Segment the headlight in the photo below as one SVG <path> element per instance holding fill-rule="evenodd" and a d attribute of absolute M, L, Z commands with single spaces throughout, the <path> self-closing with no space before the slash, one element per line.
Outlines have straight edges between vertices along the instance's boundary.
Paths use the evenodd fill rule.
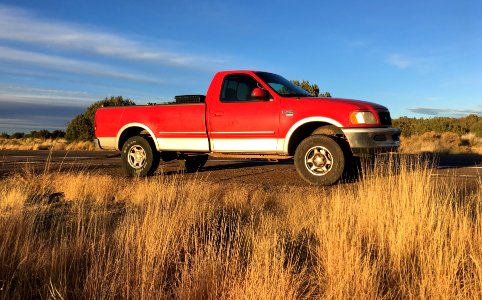
<path fill-rule="evenodd" d="M 350 114 L 350 122 L 353 124 L 376 124 L 378 123 L 377 120 L 371 112 L 361 111 L 355 111 Z"/>

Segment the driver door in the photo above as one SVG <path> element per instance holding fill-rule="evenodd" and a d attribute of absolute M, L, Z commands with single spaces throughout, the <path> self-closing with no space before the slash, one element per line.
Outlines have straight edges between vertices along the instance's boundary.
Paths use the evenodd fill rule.
<path fill-rule="evenodd" d="M 211 149 L 216 152 L 264 153 L 276 153 L 278 141 L 277 139 L 279 123 L 279 115 L 280 103 L 270 96 L 266 99 L 256 99 L 250 96 L 254 88 L 263 86 L 250 76 L 245 74 L 226 75 L 223 82 L 220 95 L 214 101 L 209 110 L 209 130 L 211 145 Z"/>

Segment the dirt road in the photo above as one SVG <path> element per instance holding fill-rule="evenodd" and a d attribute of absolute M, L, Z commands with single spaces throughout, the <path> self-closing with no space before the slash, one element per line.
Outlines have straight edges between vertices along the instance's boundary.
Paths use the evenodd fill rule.
<path fill-rule="evenodd" d="M 31 170 L 41 171 L 45 170 L 67 172 L 92 172 L 124 177 L 124 173 L 121 167 L 120 158 L 117 152 L 95 151 L 51 151 L 0 151 L 0 177 L 5 177 L 11 174 Z M 200 176 L 209 181 L 218 183 L 229 182 L 236 182 L 242 184 L 250 184 L 268 186 L 308 186 L 298 175 L 291 160 L 272 162 L 256 160 L 210 159 L 204 168 L 196 174 L 185 174 L 181 176 Z M 482 155 L 441 155 L 429 157 L 429 160 L 433 161 L 435 166 L 433 173 L 433 177 L 452 178 L 462 181 L 468 181 L 472 184 L 480 184 L 482 177 Z M 181 173 L 177 161 L 166 163 L 161 163 L 158 172 L 168 176 Z"/>

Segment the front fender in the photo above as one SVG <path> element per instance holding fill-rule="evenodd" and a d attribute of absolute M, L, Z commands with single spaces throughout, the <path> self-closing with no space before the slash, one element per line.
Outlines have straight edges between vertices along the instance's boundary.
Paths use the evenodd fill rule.
<path fill-rule="evenodd" d="M 310 117 L 302 119 L 293 124 L 288 131 L 285 137 L 282 149 L 278 149 L 281 150 L 286 155 L 289 151 L 289 144 L 293 134 L 297 129 L 306 124 L 311 123 L 323 123 L 328 125 L 332 125 L 336 126 L 340 128 L 342 127 L 342 124 L 335 120 L 330 118 L 322 117 L 316 116 L 318 117 Z"/>

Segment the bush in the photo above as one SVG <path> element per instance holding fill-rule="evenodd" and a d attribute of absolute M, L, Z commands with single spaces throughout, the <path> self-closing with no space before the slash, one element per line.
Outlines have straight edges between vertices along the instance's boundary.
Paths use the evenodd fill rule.
<path fill-rule="evenodd" d="M 69 142 L 76 141 L 87 141 L 91 140 L 95 138 L 94 125 L 95 113 L 98 108 L 109 106 L 126 106 L 137 105 L 133 101 L 129 99 L 125 99 L 121 96 L 107 98 L 107 97 L 103 100 L 98 101 L 89 106 L 84 113 L 76 116 L 69 124 L 66 131 L 65 137 Z"/>
<path fill-rule="evenodd" d="M 51 138 L 57 139 L 58 138 L 64 138 L 66 134 L 65 131 L 59 130 L 54 130 L 51 134 Z"/>
<path fill-rule="evenodd" d="M 26 134 L 19 132 L 17 132 L 13 134 L 10 136 L 10 138 L 17 139 L 23 138 L 25 135 Z"/>
<path fill-rule="evenodd" d="M 69 124 L 66 132 L 66 136 L 65 136 L 68 141 L 89 140 L 93 139 L 93 123 L 86 118 L 84 114 L 80 114 L 73 119 Z"/>
<path fill-rule="evenodd" d="M 25 137 L 30 138 L 40 138 L 47 139 L 52 138 L 52 133 L 51 135 L 50 131 L 43 129 L 44 130 L 36 131 L 32 131 L 28 134 L 25 135 Z"/>

